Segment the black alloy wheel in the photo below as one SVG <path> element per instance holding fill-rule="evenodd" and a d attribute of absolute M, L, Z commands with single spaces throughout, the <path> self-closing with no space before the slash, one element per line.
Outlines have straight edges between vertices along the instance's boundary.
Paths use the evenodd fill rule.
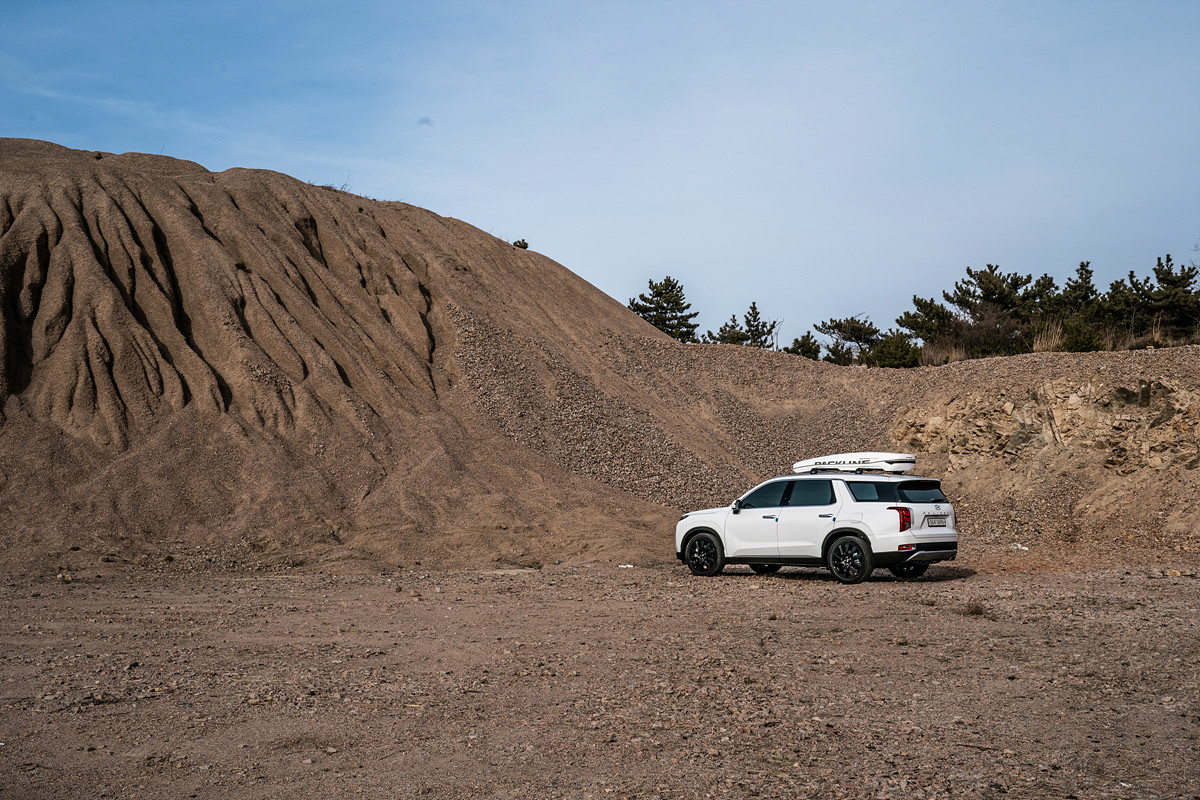
<path fill-rule="evenodd" d="M 723 570 L 725 561 L 722 547 L 720 542 L 714 534 L 703 532 L 694 536 L 688 543 L 685 550 L 685 562 L 692 573 L 699 576 L 714 576 Z"/>
<path fill-rule="evenodd" d="M 865 580 L 873 570 L 872 556 L 869 548 L 863 540 L 855 536 L 846 535 L 836 540 L 828 551 L 826 561 L 829 570 L 840 583 L 847 584 L 856 584 Z"/>

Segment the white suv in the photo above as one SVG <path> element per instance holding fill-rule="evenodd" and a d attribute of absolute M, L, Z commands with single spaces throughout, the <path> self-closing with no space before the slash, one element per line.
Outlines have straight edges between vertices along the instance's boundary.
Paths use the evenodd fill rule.
<path fill-rule="evenodd" d="M 785 565 L 826 566 L 838 581 L 849 584 L 863 582 L 876 567 L 886 567 L 899 578 L 914 578 L 923 574 L 931 562 L 955 559 L 958 550 L 954 513 L 937 480 L 906 475 L 916 463 L 912 455 L 887 453 L 850 453 L 796 462 L 795 474 L 769 479 L 734 501 L 731 506 L 690 512 L 682 517 L 676 527 L 676 554 L 695 575 L 717 575 L 727 563 L 748 564 L 756 574 L 774 573 Z"/>

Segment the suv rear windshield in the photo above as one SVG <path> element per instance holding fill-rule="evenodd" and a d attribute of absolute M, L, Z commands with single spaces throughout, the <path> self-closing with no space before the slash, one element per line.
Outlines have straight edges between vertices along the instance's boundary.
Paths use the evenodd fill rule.
<path fill-rule="evenodd" d="M 892 502 L 929 503 L 946 502 L 946 497 L 941 493 L 939 482 L 931 480 L 917 480 L 898 483 L 865 481 L 846 481 L 847 485 L 855 500 L 861 502 Z"/>
<path fill-rule="evenodd" d="M 899 496 L 902 501 L 914 503 L 937 503 L 946 502 L 946 498 L 940 489 L 940 484 L 936 481 L 926 480 L 924 481 L 911 481 L 900 483 L 898 487 Z"/>

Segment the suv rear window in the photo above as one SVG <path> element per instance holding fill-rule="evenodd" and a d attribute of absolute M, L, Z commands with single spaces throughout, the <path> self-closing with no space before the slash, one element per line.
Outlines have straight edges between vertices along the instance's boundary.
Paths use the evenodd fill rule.
<path fill-rule="evenodd" d="M 847 481 L 847 485 L 855 500 L 861 502 L 899 502 L 895 483 L 887 482 Z"/>
<path fill-rule="evenodd" d="M 940 488 L 938 481 L 925 480 L 903 482 L 898 485 L 898 493 L 902 501 L 914 503 L 935 503 L 948 502 Z"/>
<path fill-rule="evenodd" d="M 885 502 L 932 503 L 947 502 L 937 481 L 929 480 L 917 480 L 898 483 L 888 482 L 856 481 L 847 481 L 846 485 L 857 502 Z"/>

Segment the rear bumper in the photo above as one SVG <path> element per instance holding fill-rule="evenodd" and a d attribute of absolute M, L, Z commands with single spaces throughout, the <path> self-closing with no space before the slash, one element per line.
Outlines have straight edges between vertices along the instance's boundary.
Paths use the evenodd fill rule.
<path fill-rule="evenodd" d="M 876 566 L 885 567 L 908 563 L 924 563 L 953 560 L 957 557 L 957 541 L 945 541 L 943 542 L 922 542 L 916 543 L 913 550 L 909 551 L 883 552 L 874 554 L 874 561 Z"/>

